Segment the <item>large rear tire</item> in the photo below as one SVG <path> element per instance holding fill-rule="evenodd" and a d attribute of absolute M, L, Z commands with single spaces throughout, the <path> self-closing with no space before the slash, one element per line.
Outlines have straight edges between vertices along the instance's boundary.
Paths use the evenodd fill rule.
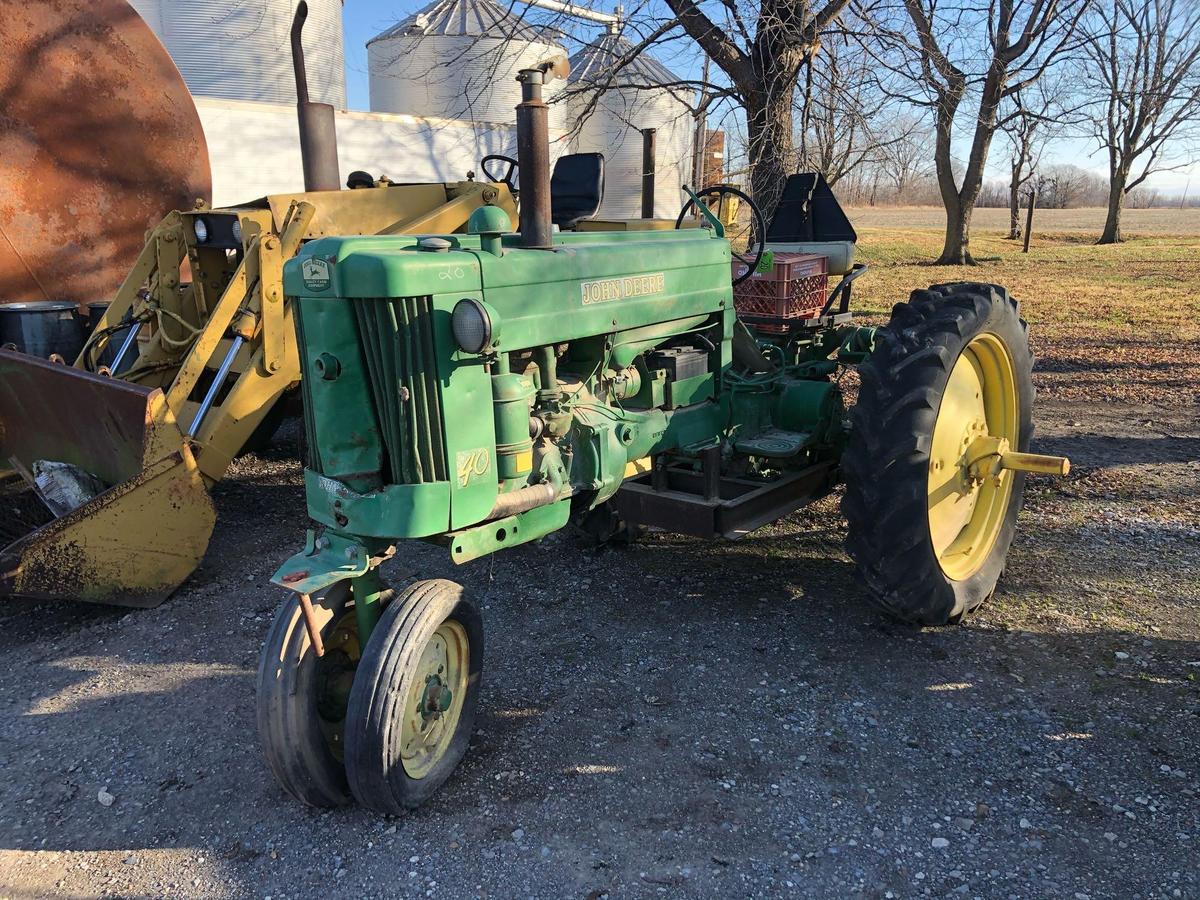
<path fill-rule="evenodd" d="M 384 612 L 366 645 L 352 689 L 347 716 L 346 769 L 351 791 L 360 803 L 382 813 L 398 815 L 423 803 L 447 780 L 466 752 L 475 720 L 483 656 L 483 631 L 480 613 L 455 582 L 439 579 L 417 582 L 405 589 Z"/>
<path fill-rule="evenodd" d="M 966 450 L 979 438 L 1004 438 L 1013 449 L 1027 452 L 1032 430 L 1032 361 L 1026 326 L 1018 306 L 1001 286 L 976 283 L 953 283 L 913 292 L 908 302 L 894 307 L 889 325 L 877 333 L 876 349 L 859 368 L 862 383 L 858 403 L 850 410 L 851 432 L 842 465 L 846 488 L 841 508 L 848 521 L 847 548 L 877 605 L 896 618 L 916 624 L 941 625 L 957 622 L 992 595 L 1005 564 L 1023 497 L 1025 473 L 1005 470 L 982 478 Z"/>

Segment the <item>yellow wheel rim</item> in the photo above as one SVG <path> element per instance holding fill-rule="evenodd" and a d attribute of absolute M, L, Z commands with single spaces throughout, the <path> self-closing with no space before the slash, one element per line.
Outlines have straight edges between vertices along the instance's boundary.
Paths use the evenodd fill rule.
<path fill-rule="evenodd" d="M 978 571 L 990 555 L 1003 526 L 1012 493 L 1014 473 L 1006 469 L 994 472 L 981 467 L 972 459 L 975 449 L 997 438 L 1013 448 L 1018 447 L 1020 412 L 1014 365 L 1003 340 L 987 332 L 972 339 L 954 365 L 941 400 L 933 432 L 928 477 L 928 514 L 930 538 L 941 569 L 951 580 L 966 580 Z"/>
<path fill-rule="evenodd" d="M 470 647 L 465 628 L 455 620 L 449 619 L 442 623 L 424 647 L 405 700 L 401 736 L 401 757 L 406 773 L 413 779 L 424 778 L 445 754 L 456 732 L 466 692 L 470 666 Z"/>

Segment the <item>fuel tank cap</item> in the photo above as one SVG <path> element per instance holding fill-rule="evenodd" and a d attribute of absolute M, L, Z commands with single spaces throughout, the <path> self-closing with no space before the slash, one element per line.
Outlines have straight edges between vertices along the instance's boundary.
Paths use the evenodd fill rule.
<path fill-rule="evenodd" d="M 419 241 L 419 246 L 422 250 L 430 252 L 448 252 L 453 245 L 449 240 L 439 237 L 427 237 Z"/>

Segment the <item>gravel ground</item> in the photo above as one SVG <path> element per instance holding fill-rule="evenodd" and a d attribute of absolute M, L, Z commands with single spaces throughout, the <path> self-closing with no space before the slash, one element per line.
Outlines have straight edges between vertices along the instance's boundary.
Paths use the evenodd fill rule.
<path fill-rule="evenodd" d="M 994 601 L 960 628 L 916 630 L 887 622 L 870 609 L 844 553 L 836 496 L 734 545 L 654 534 L 633 548 L 586 551 L 562 535 L 454 570 L 438 548 L 406 548 L 389 578 L 454 576 L 482 602 L 488 635 L 481 717 L 466 761 L 431 804 L 406 818 L 388 819 L 353 808 L 324 813 L 299 807 L 275 787 L 255 745 L 253 679 L 259 647 L 282 592 L 266 583 L 277 562 L 300 546 L 306 526 L 300 472 L 283 441 L 271 455 L 243 458 L 217 492 L 220 526 L 206 563 L 171 601 L 150 612 L 12 602 L 0 608 L 6 648 L 0 686 L 0 897 L 170 896 L 625 897 L 1200 897 L 1200 512 L 1200 434 L 1195 405 L 1152 406 L 1052 400 L 1038 409 L 1040 448 L 1073 456 L 1076 469 L 1065 482 L 1033 481 L 1007 574 Z"/>

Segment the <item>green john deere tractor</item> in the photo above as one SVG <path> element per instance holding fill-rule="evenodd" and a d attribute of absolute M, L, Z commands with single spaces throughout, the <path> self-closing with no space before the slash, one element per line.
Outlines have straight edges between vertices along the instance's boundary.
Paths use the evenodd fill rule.
<path fill-rule="evenodd" d="M 1012 539 L 1027 471 L 1065 473 L 1066 460 L 1031 454 L 1031 355 L 1017 303 L 996 285 L 959 283 L 915 291 L 880 329 L 855 326 L 847 309 L 850 283 L 859 272 L 841 247 L 842 283 L 816 315 L 748 325 L 735 314 L 733 280 L 756 270 L 761 247 L 740 268 L 709 201 L 690 195 L 707 228 L 558 233 L 551 226 L 545 107 L 541 101 L 542 68 L 521 72 L 524 100 L 517 110 L 521 191 L 518 233 L 502 210 L 487 205 L 472 213 L 467 235 L 329 237 L 311 241 L 285 267 L 284 286 L 296 304 L 309 456 L 305 476 L 309 514 L 317 524 L 304 549 L 283 564 L 272 580 L 293 592 L 278 611 L 263 652 L 258 681 L 258 721 L 268 763 L 285 790 L 317 807 L 357 801 L 395 814 L 421 803 L 448 777 L 466 750 L 476 713 L 484 646 L 481 613 L 457 583 L 425 579 L 396 592 L 383 583 L 378 568 L 405 538 L 440 544 L 457 564 L 537 539 L 582 518 L 603 530 L 643 526 L 732 539 L 788 514 L 844 482 L 849 549 L 878 605 L 896 617 L 925 625 L 955 622 L 993 593 Z M 836 376 L 850 365 L 862 375 L 859 401 L 846 418 Z M 807 214 L 833 199 L 810 190 L 799 206 Z M 822 238 L 811 230 L 779 246 Z"/>

